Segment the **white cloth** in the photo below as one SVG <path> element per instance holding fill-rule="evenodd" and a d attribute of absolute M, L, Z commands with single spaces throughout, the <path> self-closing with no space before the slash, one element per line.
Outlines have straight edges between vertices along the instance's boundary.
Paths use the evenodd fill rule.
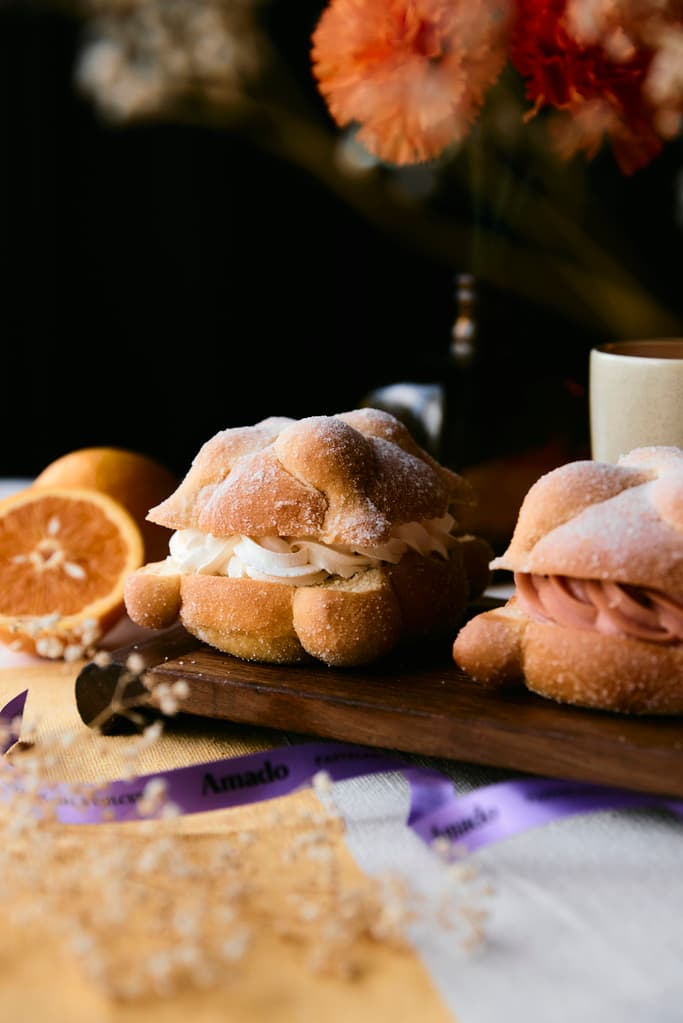
<path fill-rule="evenodd" d="M 683 1016 L 683 823 L 662 811 L 628 811 L 599 812 L 557 821 L 507 839 L 472 854 L 468 859 L 495 889 L 486 904 L 490 913 L 483 945 L 474 952 L 459 951 L 448 930 L 415 926 L 412 940 L 458 1023 L 655 1023 L 679 1023 Z M 335 784 L 334 798 L 347 823 L 347 842 L 360 867 L 372 875 L 400 869 L 434 896 L 447 885 L 445 866 L 404 824 L 408 806 L 408 788 L 402 776 L 394 773 Z M 456 779 L 456 788 L 461 792 L 514 775 L 448 762 L 430 762 Z"/>

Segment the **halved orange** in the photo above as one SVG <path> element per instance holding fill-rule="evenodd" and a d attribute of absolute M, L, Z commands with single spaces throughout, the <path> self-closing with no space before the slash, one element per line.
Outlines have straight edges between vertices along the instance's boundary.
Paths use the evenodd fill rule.
<path fill-rule="evenodd" d="M 0 501 L 0 639 L 14 648 L 49 657 L 77 656 L 87 650 L 124 612 L 123 589 L 126 576 L 143 563 L 143 543 L 140 531 L 131 515 L 112 497 L 92 490 L 71 488 L 30 487 Z"/>
<path fill-rule="evenodd" d="M 179 481 L 166 466 L 146 454 L 121 448 L 101 446 L 76 449 L 59 457 L 44 468 L 34 481 L 33 486 L 88 489 L 104 493 L 118 501 L 131 515 L 141 531 L 145 548 L 145 561 L 162 560 L 167 554 L 171 530 L 145 520 L 148 510 L 168 497 L 176 488 Z"/>

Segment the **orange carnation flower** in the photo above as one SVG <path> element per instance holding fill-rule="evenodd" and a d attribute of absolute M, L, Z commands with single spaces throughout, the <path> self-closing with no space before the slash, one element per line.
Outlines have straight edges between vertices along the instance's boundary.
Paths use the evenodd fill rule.
<path fill-rule="evenodd" d="M 506 60 L 505 37 L 507 5 L 501 0 L 331 0 L 313 35 L 313 68 L 320 90 L 336 123 L 343 127 L 355 121 L 362 125 L 357 137 L 373 155 L 395 164 L 415 163 L 435 157 L 450 143 L 464 139 L 477 117 L 488 89 L 495 83 Z"/>

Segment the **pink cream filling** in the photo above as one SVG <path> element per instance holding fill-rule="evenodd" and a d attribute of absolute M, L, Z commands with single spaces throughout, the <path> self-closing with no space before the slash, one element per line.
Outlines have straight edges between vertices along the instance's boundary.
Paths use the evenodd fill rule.
<path fill-rule="evenodd" d="M 578 579 L 565 576 L 548 576 L 525 573 L 515 573 L 516 596 L 519 606 L 531 617 L 538 621 L 664 644 L 683 642 L 683 604 L 653 589 L 605 581 Z"/>

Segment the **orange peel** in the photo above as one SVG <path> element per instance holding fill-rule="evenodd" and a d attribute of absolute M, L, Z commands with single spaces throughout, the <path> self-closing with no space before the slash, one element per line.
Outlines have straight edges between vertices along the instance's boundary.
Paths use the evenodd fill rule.
<path fill-rule="evenodd" d="M 167 553 L 171 531 L 159 525 L 146 520 L 147 511 L 168 497 L 178 486 L 178 478 L 160 462 L 145 454 L 118 447 L 94 446 L 76 449 L 61 456 L 46 466 L 33 482 L 34 487 L 62 487 L 88 489 L 104 493 L 118 501 L 130 514 L 140 529 L 145 547 L 145 559 L 149 561 L 161 560 Z"/>

